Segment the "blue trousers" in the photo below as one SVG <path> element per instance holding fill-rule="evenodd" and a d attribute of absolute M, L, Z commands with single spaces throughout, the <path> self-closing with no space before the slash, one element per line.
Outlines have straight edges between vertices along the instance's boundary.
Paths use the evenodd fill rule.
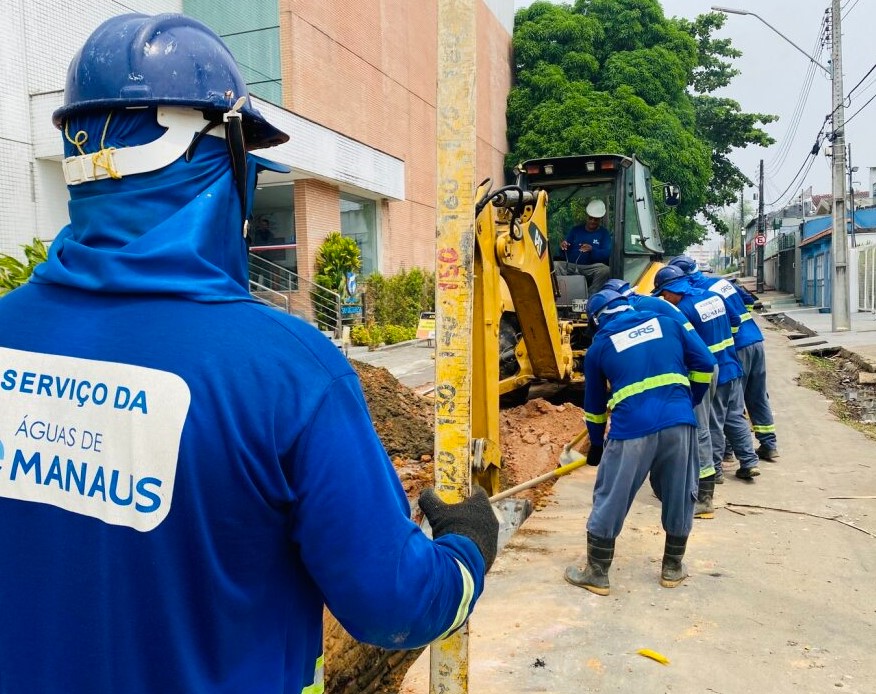
<path fill-rule="evenodd" d="M 744 402 L 752 428 L 759 442 L 770 448 L 777 448 L 775 427 L 767 390 L 765 352 L 763 342 L 759 342 L 737 350 L 737 355 L 741 362 L 744 374 L 743 379 L 743 390 Z"/>
<path fill-rule="evenodd" d="M 749 426 L 743 414 L 744 410 L 742 378 L 740 377 L 719 385 L 712 401 L 710 428 L 712 439 L 713 462 L 716 471 L 721 470 L 726 441 L 729 440 L 742 468 L 756 467 L 759 459 L 754 450 Z"/>
<path fill-rule="evenodd" d="M 710 426 L 711 402 L 717 387 L 719 368 L 716 364 L 713 370 L 712 377 L 708 391 L 700 402 L 694 409 L 697 422 L 697 431 L 699 466 L 699 477 L 703 478 L 715 474 Z"/>
<path fill-rule="evenodd" d="M 697 448 L 696 428 L 690 425 L 676 425 L 642 437 L 626 440 L 609 439 L 606 443 L 593 490 L 593 505 L 587 524 L 587 531 L 601 538 L 614 539 L 619 535 L 626 517 L 636 495 L 649 473 L 652 490 L 662 503 L 661 517 L 662 525 L 667 534 L 686 538 L 691 531 L 693 520 L 693 509 L 698 487 L 699 467 Z"/>

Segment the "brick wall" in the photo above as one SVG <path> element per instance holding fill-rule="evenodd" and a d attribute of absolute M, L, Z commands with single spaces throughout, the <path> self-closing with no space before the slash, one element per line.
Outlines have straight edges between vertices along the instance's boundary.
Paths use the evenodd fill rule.
<path fill-rule="evenodd" d="M 381 272 L 391 275 L 402 267 L 434 268 L 436 192 L 436 152 L 437 0 L 360 0 L 354 3 L 315 3 L 308 0 L 280 0 L 281 48 L 283 52 L 284 106 L 289 110 L 404 161 L 406 201 L 383 203 L 381 210 Z M 505 136 L 505 102 L 510 85 L 511 37 L 485 3 L 479 3 L 477 17 L 478 45 L 477 182 L 490 175 L 497 186 L 503 183 L 503 157 L 508 148 Z"/>
<path fill-rule="evenodd" d="M 312 282 L 316 253 L 322 240 L 330 233 L 341 229 L 339 198 L 339 192 L 337 187 L 316 179 L 296 181 L 293 190 L 297 251 L 298 274 Z"/>

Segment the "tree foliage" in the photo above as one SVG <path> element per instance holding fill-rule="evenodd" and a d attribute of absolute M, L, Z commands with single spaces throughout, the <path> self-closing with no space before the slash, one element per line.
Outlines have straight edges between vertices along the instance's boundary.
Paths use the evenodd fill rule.
<path fill-rule="evenodd" d="M 510 150 L 506 163 L 509 169 L 528 158 L 606 152 L 637 156 L 651 166 L 655 180 L 672 182 L 682 188 L 682 205 L 661 218 L 666 252 L 678 252 L 704 238 L 707 230 L 696 219 L 706 218 L 721 233 L 727 231 L 718 211 L 735 200 L 748 179 L 728 158 L 732 151 L 750 144 L 769 145 L 773 140 L 757 126 L 774 121 L 774 116 L 743 113 L 737 102 L 710 94 L 728 84 L 737 73 L 728 62 L 740 55 L 728 40 L 712 37 L 725 21 L 723 13 L 708 13 L 691 20 L 665 17 L 658 0 L 577 0 L 573 5 L 536 2 L 516 14 L 514 37 L 515 84 L 509 95 L 507 113 Z"/>

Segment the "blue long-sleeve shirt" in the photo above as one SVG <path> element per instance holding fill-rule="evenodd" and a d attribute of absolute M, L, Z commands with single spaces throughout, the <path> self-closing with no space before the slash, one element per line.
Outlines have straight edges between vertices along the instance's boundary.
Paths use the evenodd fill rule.
<path fill-rule="evenodd" d="M 679 424 L 697 425 L 693 408 L 707 392 L 716 361 L 699 337 L 675 320 L 649 311 L 630 310 L 603 319 L 585 358 L 585 418 L 591 441 L 596 445 L 604 439 L 608 414 L 611 410 L 611 426 L 608 437 L 615 440 L 636 438 Z"/>
<path fill-rule="evenodd" d="M 484 586 L 484 559 L 471 539 L 450 533 L 433 542 L 412 522 L 405 492 L 375 431 L 355 373 L 343 355 L 310 324 L 257 302 L 248 292 L 240 207 L 224 141 L 206 135 L 189 162 L 181 159 L 160 172 L 94 182 L 71 190 L 71 225 L 62 230 L 30 282 L 0 299 L 0 608 L 0 692 L 82 694 L 163 694 L 321 691 L 324 604 L 354 638 L 387 648 L 412 648 L 438 638 L 466 618 Z M 100 143 L 106 118 L 96 118 L 89 142 Z M 105 144 L 115 146 L 111 131 L 133 114 L 111 120 Z"/>
<path fill-rule="evenodd" d="M 742 368 L 736 353 L 733 328 L 739 326 L 740 320 L 738 316 L 727 311 L 726 305 L 722 297 L 710 291 L 702 289 L 680 282 L 677 286 L 673 286 L 672 291 L 684 294 L 677 307 L 689 320 L 709 350 L 716 357 L 719 368 L 718 384 L 723 384 L 743 375 Z"/>
<path fill-rule="evenodd" d="M 636 310 L 645 310 L 664 315 L 680 323 L 687 331 L 694 331 L 694 327 L 683 313 L 671 303 L 661 298 L 648 295 L 643 295 L 632 293 L 627 296 L 628 302 Z"/>
<path fill-rule="evenodd" d="M 764 340 L 763 335 L 753 318 L 752 314 L 747 308 L 741 295 L 735 286 L 722 278 L 710 277 L 698 272 L 690 277 L 692 286 L 707 290 L 717 294 L 724 300 L 729 315 L 738 317 L 739 323 L 733 327 L 733 336 L 736 349 L 740 349 Z"/>
<path fill-rule="evenodd" d="M 570 247 L 565 252 L 569 262 L 582 265 L 597 263 L 609 264 L 612 247 L 612 238 L 609 230 L 601 225 L 592 231 L 587 230 L 584 224 L 577 224 L 570 229 L 565 238 Z M 579 247 L 583 244 L 588 244 L 592 246 L 591 251 L 580 251 Z"/>

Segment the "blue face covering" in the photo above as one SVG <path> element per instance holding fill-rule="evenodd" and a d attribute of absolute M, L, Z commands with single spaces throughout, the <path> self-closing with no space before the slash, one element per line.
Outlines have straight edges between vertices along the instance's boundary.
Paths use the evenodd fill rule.
<path fill-rule="evenodd" d="M 105 179 L 68 187 L 70 224 L 62 229 L 50 247 L 48 261 L 36 267 L 31 281 L 69 286 L 96 292 L 175 295 L 203 302 L 249 301 L 246 243 L 242 233 L 243 215 L 225 142 L 219 138 L 205 135 L 198 144 L 190 161 L 182 157 L 164 169 L 115 179 Z M 146 143 L 158 138 L 164 129 L 155 122 L 155 110 L 115 112 L 107 125 L 106 113 L 75 117 L 68 125 L 65 140 L 65 156 L 81 153 L 69 140 L 82 130 L 89 136 L 83 147 L 85 152 L 97 152 L 101 146 L 118 148 Z M 258 170 L 265 168 L 257 157 L 248 154 L 248 200 L 252 200 Z"/>

